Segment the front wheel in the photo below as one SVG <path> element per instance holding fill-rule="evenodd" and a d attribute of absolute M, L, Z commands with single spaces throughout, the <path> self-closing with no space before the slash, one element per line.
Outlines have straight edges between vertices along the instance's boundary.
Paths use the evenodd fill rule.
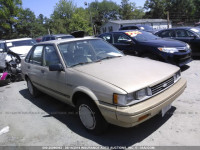
<path fill-rule="evenodd" d="M 82 124 L 86 129 L 89 132 L 95 134 L 100 134 L 106 130 L 108 126 L 108 124 L 97 107 L 92 100 L 86 97 L 78 99 L 77 108 L 80 120 Z"/>

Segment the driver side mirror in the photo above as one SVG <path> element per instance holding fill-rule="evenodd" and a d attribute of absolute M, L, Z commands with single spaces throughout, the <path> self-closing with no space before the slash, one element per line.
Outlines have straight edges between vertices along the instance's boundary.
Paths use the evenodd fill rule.
<path fill-rule="evenodd" d="M 130 38 L 129 40 L 125 40 L 124 43 L 126 44 L 130 44 L 130 45 L 134 44 L 132 40 Z"/>
<path fill-rule="evenodd" d="M 49 71 L 63 71 L 64 70 L 62 64 L 53 64 L 55 65 L 50 65 L 49 67 Z"/>

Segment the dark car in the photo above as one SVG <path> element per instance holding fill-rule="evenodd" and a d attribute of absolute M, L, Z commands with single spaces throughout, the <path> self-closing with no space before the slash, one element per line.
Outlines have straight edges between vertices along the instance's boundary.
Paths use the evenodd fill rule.
<path fill-rule="evenodd" d="M 132 25 L 130 26 L 124 26 L 119 29 L 119 31 L 124 30 L 141 30 L 153 33 L 153 34 L 157 32 L 157 30 L 154 30 L 152 26 L 146 25 Z"/>
<path fill-rule="evenodd" d="M 178 28 L 174 28 L 163 30 L 160 31 L 155 34 L 156 35 L 163 38 L 169 38 L 179 40 L 185 42 L 189 44 L 192 50 L 192 55 L 195 56 L 200 56 L 200 28 L 192 27 L 180 27 Z"/>
<path fill-rule="evenodd" d="M 42 37 L 42 42 L 46 41 L 55 40 L 62 39 L 73 38 L 75 37 L 69 34 L 56 34 L 54 35 L 47 35 Z"/>
<path fill-rule="evenodd" d="M 117 32 L 105 33 L 98 36 L 102 38 L 112 44 L 120 50 L 129 55 L 135 55 L 143 57 L 151 58 L 152 59 L 159 60 L 176 65 L 181 66 L 182 66 L 192 61 L 191 56 L 191 50 L 188 44 L 183 42 L 170 39 L 163 39 L 156 36 L 148 32 L 136 30 L 132 31 L 119 31 Z"/>

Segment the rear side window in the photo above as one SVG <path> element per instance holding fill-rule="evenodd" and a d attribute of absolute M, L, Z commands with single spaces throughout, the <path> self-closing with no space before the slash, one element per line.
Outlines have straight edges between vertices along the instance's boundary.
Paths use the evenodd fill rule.
<path fill-rule="evenodd" d="M 30 63 L 38 65 L 42 65 L 42 58 L 43 46 L 36 46 L 32 54 L 30 59 Z"/>
<path fill-rule="evenodd" d="M 101 38 L 110 43 L 112 43 L 112 38 L 111 34 L 104 34 L 106 35 L 102 35 Z"/>
<path fill-rule="evenodd" d="M 175 32 L 172 30 L 166 30 L 168 31 L 164 31 L 159 34 L 160 37 L 175 37 Z"/>
<path fill-rule="evenodd" d="M 177 30 L 176 33 L 177 37 L 188 37 L 188 35 L 186 31 L 184 30 Z"/>

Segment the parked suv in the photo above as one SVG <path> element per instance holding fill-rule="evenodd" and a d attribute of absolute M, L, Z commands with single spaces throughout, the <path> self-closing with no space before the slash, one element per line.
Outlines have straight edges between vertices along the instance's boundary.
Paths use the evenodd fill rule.
<path fill-rule="evenodd" d="M 65 34 L 57 34 L 55 35 L 49 35 L 43 36 L 41 41 L 44 42 L 45 41 L 56 40 L 61 39 L 74 38 L 74 36 Z"/>
<path fill-rule="evenodd" d="M 145 57 L 170 63 L 181 67 L 188 63 L 192 61 L 191 56 L 191 50 L 189 45 L 183 42 L 169 39 L 163 39 L 156 36 L 148 32 L 136 30 L 130 30 L 126 31 L 119 31 L 117 32 L 105 33 L 98 36 L 102 38 L 112 44 L 117 48 L 122 51 L 126 54 L 130 55 L 134 55 L 142 57 Z"/>
<path fill-rule="evenodd" d="M 186 87 L 186 80 L 181 78 L 180 69 L 176 66 L 148 59 L 137 57 L 124 55 L 110 44 L 99 38 L 77 38 L 75 39 L 57 40 L 40 43 L 35 45 L 28 54 L 22 64 L 22 70 L 24 77 L 27 82 L 28 90 L 32 96 L 38 96 L 39 91 L 46 93 L 60 100 L 77 108 L 80 120 L 83 125 L 88 131 L 96 134 L 105 131 L 109 123 L 124 127 L 131 127 L 141 123 L 161 112 L 162 116 L 169 110 L 173 101 L 183 92 Z"/>

